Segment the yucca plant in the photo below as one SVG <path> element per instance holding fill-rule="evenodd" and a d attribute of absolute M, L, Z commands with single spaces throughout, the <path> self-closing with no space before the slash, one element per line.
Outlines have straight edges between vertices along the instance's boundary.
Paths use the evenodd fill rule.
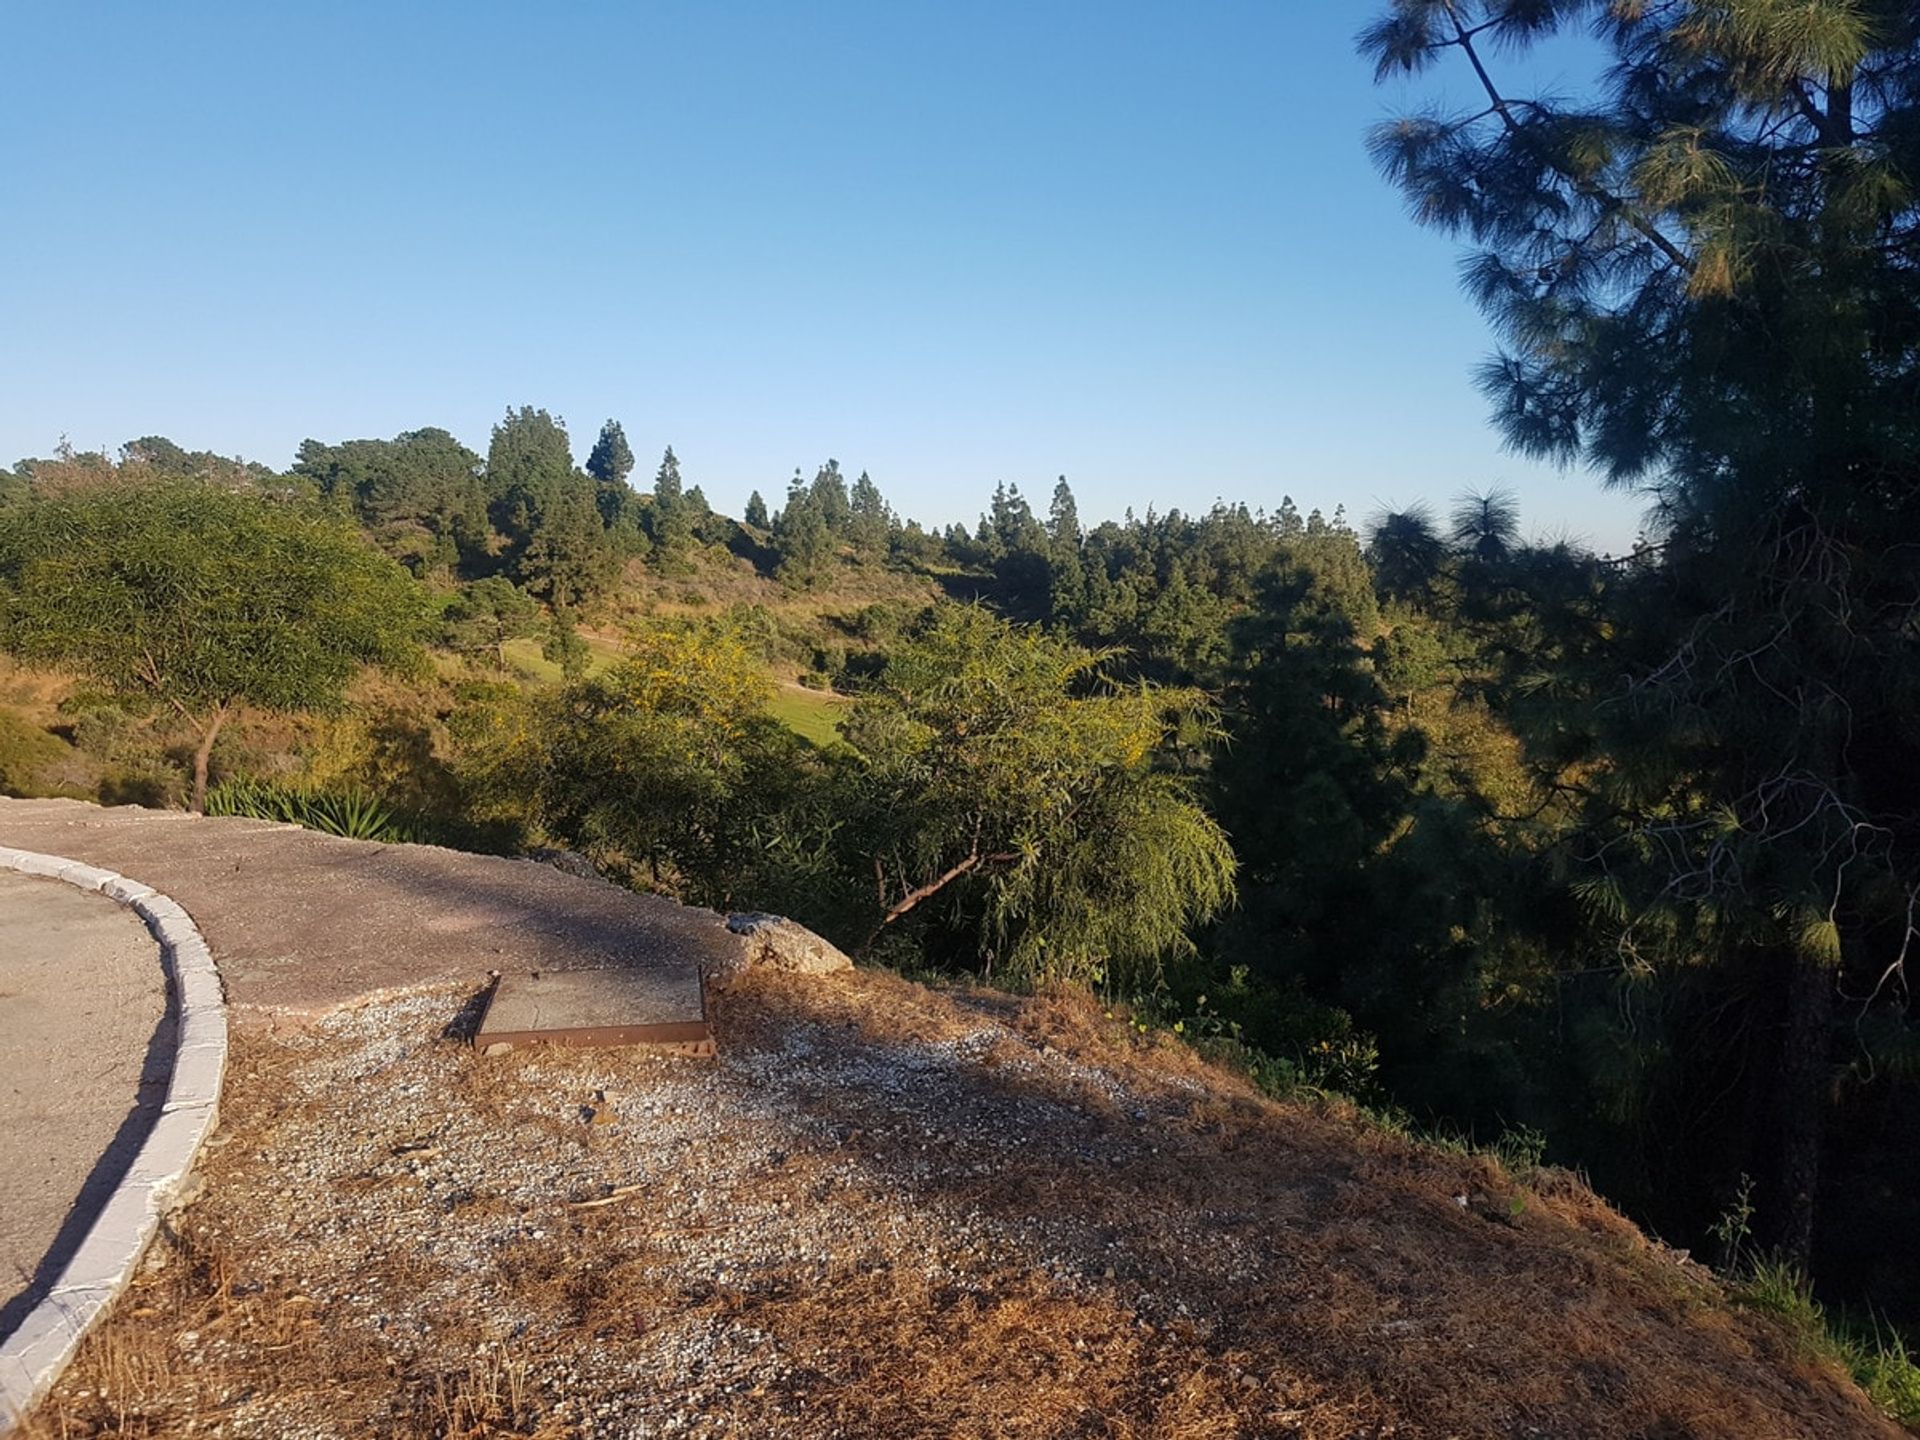
<path fill-rule="evenodd" d="M 253 777 L 235 777 L 209 789 L 205 813 L 217 816 L 239 816 L 292 824 L 341 837 L 389 843 L 406 843 L 415 839 L 413 831 L 378 798 L 358 788 L 323 789 L 291 786 Z"/>

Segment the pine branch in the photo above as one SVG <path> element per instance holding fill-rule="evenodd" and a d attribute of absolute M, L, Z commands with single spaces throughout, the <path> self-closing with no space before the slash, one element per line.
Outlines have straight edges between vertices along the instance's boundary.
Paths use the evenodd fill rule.
<path fill-rule="evenodd" d="M 1571 175 L 1537 144 L 1531 131 L 1514 116 L 1512 105 L 1496 86 L 1474 43 L 1477 32 L 1466 27 L 1460 19 L 1455 4 L 1448 0 L 1446 10 L 1455 33 L 1453 39 L 1442 43 L 1456 45 L 1466 55 L 1489 100 L 1491 110 L 1499 116 L 1508 133 L 1523 142 L 1573 185 L 1582 195 L 1621 217 L 1683 272 L 1692 275 L 1696 264 L 1633 204 L 1603 187 Z"/>

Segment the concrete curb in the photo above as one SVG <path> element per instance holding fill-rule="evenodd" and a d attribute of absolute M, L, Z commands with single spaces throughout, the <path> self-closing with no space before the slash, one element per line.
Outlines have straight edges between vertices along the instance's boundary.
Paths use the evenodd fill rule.
<path fill-rule="evenodd" d="M 77 1349 L 80 1339 L 127 1283 L 187 1175 L 215 1119 L 228 1048 L 226 1007 L 219 976 L 208 946 L 184 908 L 149 887 L 115 873 L 56 856 L 0 847 L 0 868 L 61 880 L 126 905 L 141 917 L 160 944 L 163 964 L 177 999 L 178 1032 L 167 1096 L 151 1131 L 48 1296 L 10 1334 L 0 1338 L 0 1435 L 11 1429 L 49 1389 Z"/>

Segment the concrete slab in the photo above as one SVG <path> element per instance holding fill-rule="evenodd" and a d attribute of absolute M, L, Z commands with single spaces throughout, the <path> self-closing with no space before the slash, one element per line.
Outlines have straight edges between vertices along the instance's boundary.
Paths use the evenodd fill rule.
<path fill-rule="evenodd" d="M 466 979 L 479 988 L 489 974 L 626 969 L 665 972 L 684 985 L 736 962 L 741 945 L 720 916 L 524 860 L 474 855 L 427 846 L 373 844 L 264 822 L 62 801 L 0 800 L 0 845 L 56 854 L 114 871 L 167 896 L 189 911 L 217 956 L 236 1024 L 264 1016 L 319 1013 L 375 992 Z"/>
<path fill-rule="evenodd" d="M 538 1044 L 577 1046 L 637 1045 L 711 1056 L 713 1047 L 699 976 L 666 970 L 628 968 L 502 975 L 493 991 L 473 1043 L 484 1051 Z"/>
<path fill-rule="evenodd" d="M 57 880 L 0 870 L 0 1116 L 0 1336 L 7 1335 L 64 1270 L 86 1235 L 86 1225 L 127 1170 L 159 1116 L 167 1091 L 175 1038 L 159 944 L 137 915 L 106 897 Z"/>

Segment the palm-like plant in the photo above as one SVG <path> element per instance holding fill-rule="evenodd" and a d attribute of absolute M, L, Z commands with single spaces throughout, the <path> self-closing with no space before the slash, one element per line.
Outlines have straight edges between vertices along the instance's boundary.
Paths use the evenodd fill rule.
<path fill-rule="evenodd" d="M 1443 567 L 1447 549 L 1436 529 L 1432 514 L 1424 504 L 1416 504 L 1400 510 L 1383 511 L 1370 525 L 1367 554 L 1381 592 L 1403 601 L 1426 594 Z"/>
<path fill-rule="evenodd" d="M 1457 548 L 1482 562 L 1498 562 L 1511 554 L 1519 535 L 1519 512 L 1516 498 L 1510 490 L 1495 487 L 1482 491 L 1468 491 L 1456 501 L 1451 514 L 1452 526 L 1451 539 Z"/>

